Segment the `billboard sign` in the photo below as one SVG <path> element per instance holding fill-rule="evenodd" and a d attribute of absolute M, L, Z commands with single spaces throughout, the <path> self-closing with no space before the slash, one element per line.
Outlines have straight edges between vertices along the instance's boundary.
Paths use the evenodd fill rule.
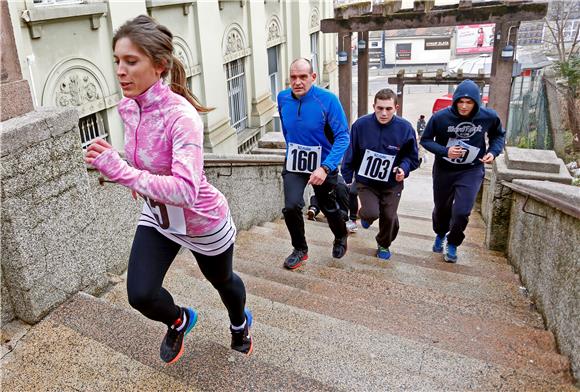
<path fill-rule="evenodd" d="M 412 44 L 410 43 L 402 43 L 400 44 L 396 44 L 396 60 L 411 60 L 411 52 Z"/>
<path fill-rule="evenodd" d="M 450 38 L 426 38 L 424 42 L 425 42 L 424 50 L 433 50 L 450 49 Z"/>
<path fill-rule="evenodd" d="M 471 25 L 457 26 L 456 29 L 457 37 L 456 54 L 492 53 L 493 49 L 495 30 L 495 24 L 479 24 L 477 25 Z"/>

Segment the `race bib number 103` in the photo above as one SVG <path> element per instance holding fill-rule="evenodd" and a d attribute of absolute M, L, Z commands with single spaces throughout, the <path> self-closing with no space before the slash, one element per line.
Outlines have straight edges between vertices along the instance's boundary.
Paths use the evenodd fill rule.
<path fill-rule="evenodd" d="M 396 156 L 392 155 L 383 154 L 367 149 L 363 157 L 358 173 L 359 176 L 366 177 L 373 180 L 387 182 L 389 179 Z"/>

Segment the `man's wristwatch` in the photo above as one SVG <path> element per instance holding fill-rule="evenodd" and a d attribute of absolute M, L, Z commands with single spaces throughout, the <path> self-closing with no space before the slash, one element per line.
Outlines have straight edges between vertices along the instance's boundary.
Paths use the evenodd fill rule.
<path fill-rule="evenodd" d="M 321 168 L 327 173 L 325 174 L 329 174 L 330 172 L 330 170 L 326 165 L 322 165 Z"/>

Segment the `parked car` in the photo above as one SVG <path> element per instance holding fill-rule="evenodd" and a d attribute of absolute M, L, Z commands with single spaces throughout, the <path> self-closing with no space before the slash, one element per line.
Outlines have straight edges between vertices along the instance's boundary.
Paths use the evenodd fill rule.
<path fill-rule="evenodd" d="M 432 112 L 433 113 L 452 105 L 453 99 L 453 94 L 447 94 L 443 96 L 436 99 L 433 105 Z M 488 96 L 484 95 L 482 99 L 484 106 L 487 106 L 488 102 Z"/>

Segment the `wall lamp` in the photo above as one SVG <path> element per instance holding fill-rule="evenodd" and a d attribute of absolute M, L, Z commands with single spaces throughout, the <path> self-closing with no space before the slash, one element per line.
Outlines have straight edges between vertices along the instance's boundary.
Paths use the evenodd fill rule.
<path fill-rule="evenodd" d="M 514 56 L 514 48 L 515 47 L 510 44 L 511 29 L 517 26 L 511 26 L 508 30 L 508 35 L 506 43 L 506 46 L 502 49 L 501 54 L 501 56 L 502 60 L 507 61 L 512 60 Z"/>

